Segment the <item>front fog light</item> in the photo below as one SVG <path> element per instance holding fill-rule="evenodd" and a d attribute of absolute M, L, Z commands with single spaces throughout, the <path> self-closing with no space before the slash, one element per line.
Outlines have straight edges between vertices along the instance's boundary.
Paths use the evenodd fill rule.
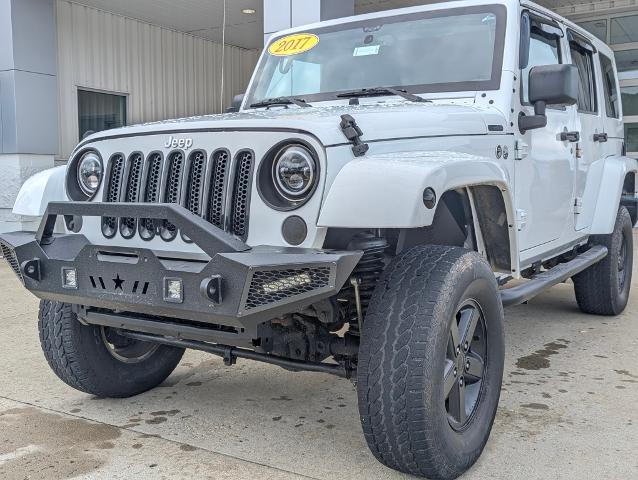
<path fill-rule="evenodd" d="M 171 303 L 183 303 L 183 283 L 181 279 L 171 278 L 166 278 L 164 282 L 164 301 Z"/>
<path fill-rule="evenodd" d="M 275 294 L 287 290 L 302 287 L 312 283 L 312 279 L 309 273 L 304 273 L 296 275 L 294 275 L 262 284 L 263 294 Z"/>
<path fill-rule="evenodd" d="M 74 268 L 63 268 L 62 271 L 63 288 L 72 289 L 78 289 L 77 274 L 77 270 Z"/>

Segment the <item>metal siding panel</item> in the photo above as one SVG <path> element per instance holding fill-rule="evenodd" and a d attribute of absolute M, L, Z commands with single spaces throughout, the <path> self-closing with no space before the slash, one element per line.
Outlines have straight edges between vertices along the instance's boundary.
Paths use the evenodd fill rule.
<path fill-rule="evenodd" d="M 221 82 L 221 45 L 190 35 L 63 0 L 57 0 L 57 11 L 60 119 L 60 147 L 62 157 L 67 157 L 78 142 L 77 86 L 128 94 L 127 117 L 128 123 L 135 123 L 219 112 L 223 109 L 219 101 Z M 224 107 L 229 105 L 234 94 L 245 89 L 258 57 L 258 52 L 226 46 Z"/>

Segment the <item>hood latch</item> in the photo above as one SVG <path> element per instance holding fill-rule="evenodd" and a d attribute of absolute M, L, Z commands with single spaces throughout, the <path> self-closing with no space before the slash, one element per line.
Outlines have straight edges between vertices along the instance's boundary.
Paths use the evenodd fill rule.
<path fill-rule="evenodd" d="M 352 149 L 355 157 L 360 157 L 365 155 L 369 149 L 369 145 L 365 143 L 361 140 L 361 136 L 363 136 L 363 132 L 357 124 L 355 120 L 351 115 L 346 114 L 341 116 L 341 120 L 340 127 L 345 136 L 353 145 Z"/>

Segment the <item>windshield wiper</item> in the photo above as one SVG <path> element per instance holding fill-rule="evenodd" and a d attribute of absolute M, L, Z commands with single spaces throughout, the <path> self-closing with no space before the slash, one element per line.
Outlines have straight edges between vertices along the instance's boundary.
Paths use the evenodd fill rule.
<path fill-rule="evenodd" d="M 250 105 L 251 108 L 255 108 L 272 106 L 281 105 L 295 105 L 302 108 L 313 107 L 303 99 L 299 98 L 291 97 L 277 97 L 273 98 L 265 99 L 259 102 Z"/>
<path fill-rule="evenodd" d="M 376 87 L 374 88 L 365 88 L 342 93 L 337 95 L 338 98 L 349 98 L 368 97 L 390 95 L 396 95 L 413 102 L 421 103 L 430 101 L 416 95 L 411 94 L 404 90 L 401 90 L 390 87 Z"/>

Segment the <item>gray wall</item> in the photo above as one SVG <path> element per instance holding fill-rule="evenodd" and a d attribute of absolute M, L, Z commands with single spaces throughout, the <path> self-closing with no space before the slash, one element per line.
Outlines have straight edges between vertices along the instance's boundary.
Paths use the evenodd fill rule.
<path fill-rule="evenodd" d="M 0 0 L 0 154 L 55 154 L 58 150 L 57 122 L 58 118 L 57 101 L 57 87 L 56 34 L 54 10 L 55 0 Z"/>
<path fill-rule="evenodd" d="M 264 0 L 264 34 L 266 43 L 272 34 L 278 31 L 293 27 L 341 17 L 350 16 L 354 14 L 354 0 Z"/>

